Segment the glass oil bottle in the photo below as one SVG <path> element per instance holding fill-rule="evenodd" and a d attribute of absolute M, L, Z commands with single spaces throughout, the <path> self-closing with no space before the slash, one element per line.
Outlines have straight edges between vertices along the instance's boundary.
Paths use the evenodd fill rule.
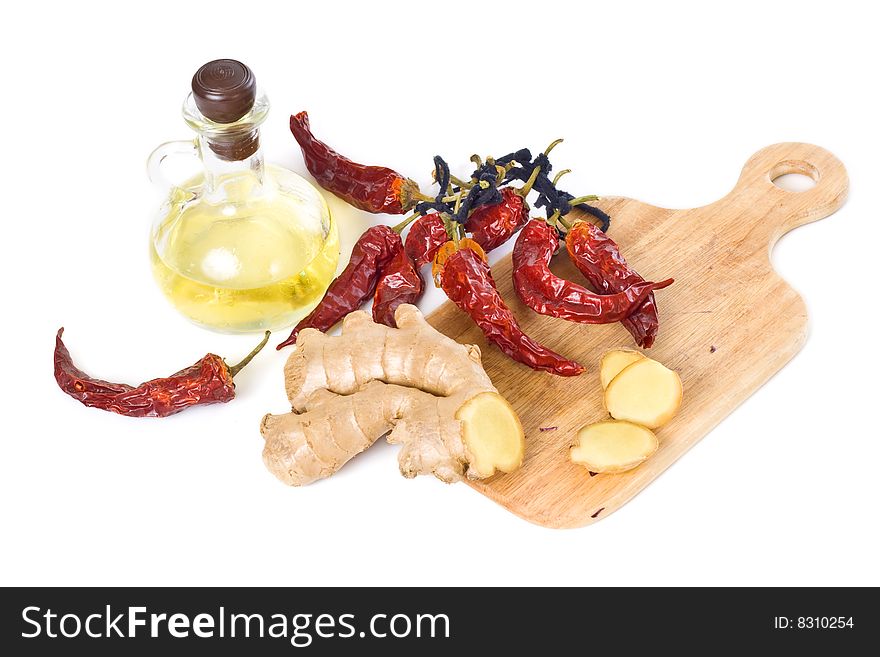
<path fill-rule="evenodd" d="M 300 320 L 318 303 L 335 274 L 339 253 L 338 231 L 322 195 L 307 181 L 287 169 L 264 163 L 259 137 L 259 128 L 270 108 L 266 96 L 258 95 L 252 70 L 236 60 L 217 60 L 202 66 L 193 78 L 192 89 L 183 106 L 184 121 L 199 135 L 194 141 L 171 142 L 158 147 L 147 162 L 151 179 L 171 187 L 152 229 L 150 251 L 153 274 L 163 293 L 179 311 L 195 323 L 219 331 L 237 333 L 283 328 Z M 168 156 L 189 154 L 201 159 L 204 171 L 182 184 L 169 186 L 162 173 L 162 163 Z"/>

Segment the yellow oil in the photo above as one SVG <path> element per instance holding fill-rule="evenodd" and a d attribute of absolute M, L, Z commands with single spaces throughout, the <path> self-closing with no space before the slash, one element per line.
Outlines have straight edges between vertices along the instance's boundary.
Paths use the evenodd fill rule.
<path fill-rule="evenodd" d="M 310 184 L 287 170 L 267 164 L 261 185 L 248 176 L 217 182 L 209 192 L 204 191 L 203 181 L 195 179 L 173 191 L 153 230 L 150 251 L 153 273 L 162 291 L 177 309 L 195 323 L 215 330 L 236 333 L 278 329 L 291 325 L 303 318 L 320 300 L 335 274 L 339 253 L 338 233 L 324 200 Z"/>

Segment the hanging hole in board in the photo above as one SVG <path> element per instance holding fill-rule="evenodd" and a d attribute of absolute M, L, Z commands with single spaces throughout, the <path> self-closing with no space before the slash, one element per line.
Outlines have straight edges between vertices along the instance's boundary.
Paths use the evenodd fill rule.
<path fill-rule="evenodd" d="M 813 188 L 821 177 L 815 166 L 804 161 L 791 160 L 781 162 L 772 168 L 769 175 L 770 179 L 776 187 L 791 192 L 803 192 Z"/>

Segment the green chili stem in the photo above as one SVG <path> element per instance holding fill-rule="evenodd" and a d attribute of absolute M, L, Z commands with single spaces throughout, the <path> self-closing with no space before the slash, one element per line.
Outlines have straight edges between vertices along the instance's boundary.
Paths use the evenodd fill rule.
<path fill-rule="evenodd" d="M 235 365 L 228 368 L 229 375 L 233 378 L 260 352 L 267 343 L 271 334 L 271 332 L 267 330 L 262 340 L 245 358 Z"/>
<path fill-rule="evenodd" d="M 529 178 L 524 185 L 518 192 L 524 199 L 530 192 L 540 172 L 540 167 L 535 167 L 532 172 Z M 554 140 L 545 150 L 544 155 L 546 156 L 559 144 L 563 142 L 562 138 Z"/>
<path fill-rule="evenodd" d="M 452 218 L 452 217 L 445 212 L 440 215 L 448 238 L 457 244 L 458 237 L 457 224 Z"/>
<path fill-rule="evenodd" d="M 417 212 L 416 212 L 411 215 L 396 225 L 391 228 L 394 232 L 399 234 L 411 223 L 418 217 L 421 215 Z"/>
<path fill-rule="evenodd" d="M 411 195 L 421 201 L 431 202 L 432 203 L 436 201 L 435 197 L 429 196 L 420 192 L 416 193 L 415 192 Z M 450 195 L 442 198 L 441 201 L 444 202 L 451 202 L 456 199 L 456 195 Z"/>
<path fill-rule="evenodd" d="M 455 203 L 453 213 L 457 216 L 460 209 L 462 197 L 462 192 L 460 192 L 456 195 L 455 199 Z"/>
<path fill-rule="evenodd" d="M 468 190 L 472 188 L 474 184 L 473 182 L 466 182 L 459 178 L 453 175 L 450 175 L 450 181 L 457 186 L 463 189 L 467 189 Z"/>
<path fill-rule="evenodd" d="M 541 167 L 535 167 L 523 187 L 519 189 L 517 193 L 524 198 L 529 194 L 540 172 Z"/>
<path fill-rule="evenodd" d="M 570 206 L 574 206 L 590 201 L 594 201 L 599 200 L 599 196 L 595 195 L 588 195 L 586 196 L 578 197 L 569 201 Z"/>
<path fill-rule="evenodd" d="M 555 140 L 547 147 L 548 148 L 544 151 L 544 155 L 547 156 L 556 146 L 564 141 L 562 138 L 560 138 Z"/>
<path fill-rule="evenodd" d="M 558 172 L 552 181 L 552 185 L 555 187 L 560 179 L 565 175 L 569 173 L 571 173 L 571 169 L 565 169 Z"/>

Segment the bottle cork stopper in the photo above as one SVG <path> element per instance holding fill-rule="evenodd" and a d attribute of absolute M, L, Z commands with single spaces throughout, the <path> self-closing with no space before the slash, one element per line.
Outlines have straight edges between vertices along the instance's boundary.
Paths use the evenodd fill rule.
<path fill-rule="evenodd" d="M 247 114 L 253 107 L 256 96 L 256 79 L 251 69 L 239 61 L 231 59 L 218 59 L 205 64 L 198 69 L 192 79 L 192 90 L 195 103 L 202 115 L 217 123 L 233 123 Z"/>

